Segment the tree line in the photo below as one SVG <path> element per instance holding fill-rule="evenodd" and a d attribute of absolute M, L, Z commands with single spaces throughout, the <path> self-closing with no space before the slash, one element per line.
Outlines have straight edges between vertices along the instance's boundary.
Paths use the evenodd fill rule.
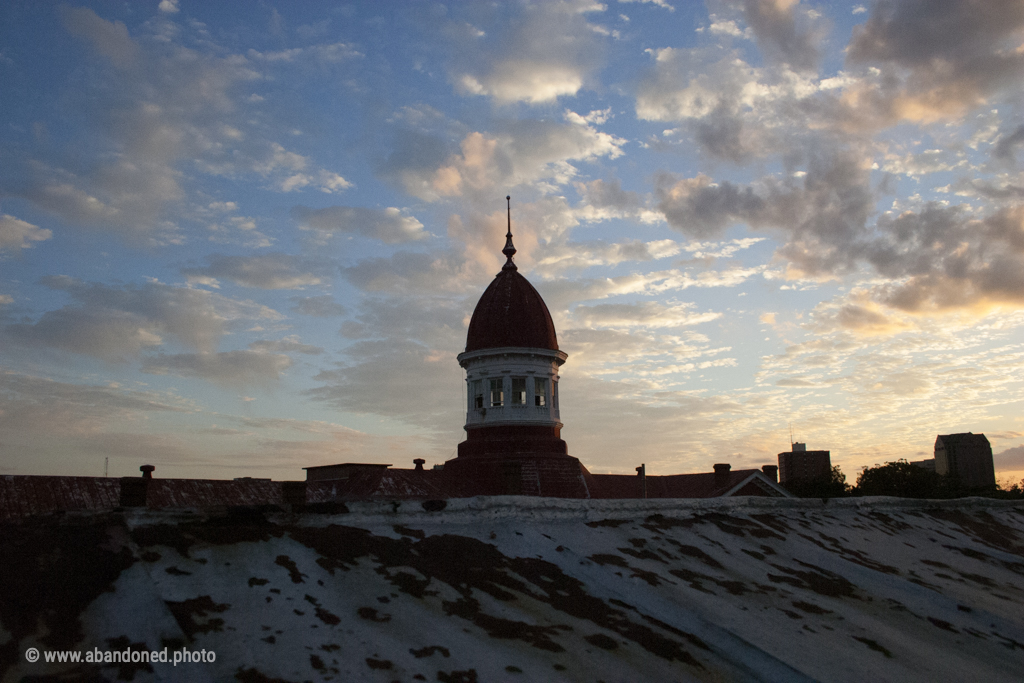
<path fill-rule="evenodd" d="M 956 476 L 944 476 L 912 464 L 903 458 L 896 461 L 863 469 L 858 476 L 855 486 L 848 484 L 845 475 L 838 466 L 833 466 L 829 476 L 818 479 L 782 483 L 784 487 L 797 497 L 816 498 L 828 498 L 858 496 L 891 496 L 905 498 L 932 499 L 948 499 L 972 496 L 1007 499 L 1024 499 L 1024 480 L 1008 488 L 999 487 L 967 488 Z"/>

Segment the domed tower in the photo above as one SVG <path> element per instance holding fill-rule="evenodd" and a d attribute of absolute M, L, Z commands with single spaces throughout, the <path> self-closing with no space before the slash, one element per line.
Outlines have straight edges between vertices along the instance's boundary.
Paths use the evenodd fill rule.
<path fill-rule="evenodd" d="M 466 349 L 457 359 L 466 372 L 467 392 L 466 440 L 458 445 L 458 457 L 445 463 L 446 478 L 461 485 L 467 495 L 491 495 L 512 494 L 588 498 L 587 472 L 577 459 L 568 455 L 566 443 L 560 437 L 561 423 L 558 398 L 559 367 L 567 360 L 567 353 L 559 350 L 553 321 L 543 299 L 514 265 L 509 199 L 509 217 L 505 248 L 506 263 L 480 298 L 469 324 Z"/>

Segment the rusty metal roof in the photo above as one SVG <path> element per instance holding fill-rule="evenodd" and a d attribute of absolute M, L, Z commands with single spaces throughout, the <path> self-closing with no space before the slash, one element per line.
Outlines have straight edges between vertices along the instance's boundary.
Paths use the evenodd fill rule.
<path fill-rule="evenodd" d="M 0 520 L 64 510 L 90 510 L 114 508 L 118 505 L 120 493 L 120 482 L 118 478 L 4 475 L 0 477 Z"/>
<path fill-rule="evenodd" d="M 121 478 L 0 475 L 0 520 L 65 511 L 114 509 L 120 505 Z M 305 482 L 307 504 L 341 500 L 390 499 L 433 500 L 478 495 L 466 481 L 455 481 L 442 470 L 395 469 L 381 466 L 351 468 L 351 475 L 344 479 Z M 146 506 L 152 508 L 200 508 L 229 506 L 285 505 L 284 482 L 260 479 L 212 480 L 154 478 L 147 481 Z M 737 470 L 730 472 L 726 486 L 716 481 L 714 473 L 704 473 L 647 477 L 647 494 L 649 498 L 709 498 L 723 495 L 735 487 L 760 474 L 759 470 Z M 597 499 L 624 499 L 641 497 L 638 478 L 634 475 L 588 474 L 590 497 Z M 749 487 L 736 491 L 732 495 L 772 495 L 769 491 Z M 133 482 L 145 481 L 140 478 L 125 478 Z"/>

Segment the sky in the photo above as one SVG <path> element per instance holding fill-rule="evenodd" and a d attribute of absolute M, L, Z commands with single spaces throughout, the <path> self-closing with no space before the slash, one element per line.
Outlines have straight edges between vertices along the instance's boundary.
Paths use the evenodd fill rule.
<path fill-rule="evenodd" d="M 147 462 L 163 477 L 302 479 L 302 467 L 346 462 L 443 463 L 464 437 L 464 375 L 457 362 L 475 302 L 502 265 L 508 194 L 518 267 L 547 301 L 567 360 L 560 373 L 562 437 L 591 472 L 631 473 L 642 462 L 651 475 L 770 465 L 794 440 L 830 452 L 852 483 L 863 466 L 931 457 L 936 434 L 983 431 L 991 441 L 1000 482 L 1019 482 L 1024 470 L 1024 5 L 1016 0 L 913 0 L 871 3 L 787 0 L 462 2 L 48 2 L 8 0 L 0 5 L 0 474 L 133 475 Z"/>

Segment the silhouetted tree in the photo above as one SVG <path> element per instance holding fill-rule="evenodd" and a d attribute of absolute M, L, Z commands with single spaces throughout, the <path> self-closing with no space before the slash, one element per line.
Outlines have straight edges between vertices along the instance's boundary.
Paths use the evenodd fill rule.
<path fill-rule="evenodd" d="M 837 464 L 832 467 L 829 476 L 824 478 L 786 482 L 783 486 L 795 496 L 805 498 L 826 498 L 849 496 L 851 488 L 846 482 L 846 477 Z"/>
<path fill-rule="evenodd" d="M 955 498 L 969 494 L 956 477 L 939 475 L 932 471 L 911 464 L 904 459 L 882 465 L 864 469 L 858 477 L 854 494 L 861 496 L 881 495 L 908 498 Z"/>
<path fill-rule="evenodd" d="M 1024 478 L 1021 481 L 1007 488 L 997 485 L 996 490 L 989 495 L 989 497 L 1003 499 L 1020 500 L 1024 499 Z"/>

